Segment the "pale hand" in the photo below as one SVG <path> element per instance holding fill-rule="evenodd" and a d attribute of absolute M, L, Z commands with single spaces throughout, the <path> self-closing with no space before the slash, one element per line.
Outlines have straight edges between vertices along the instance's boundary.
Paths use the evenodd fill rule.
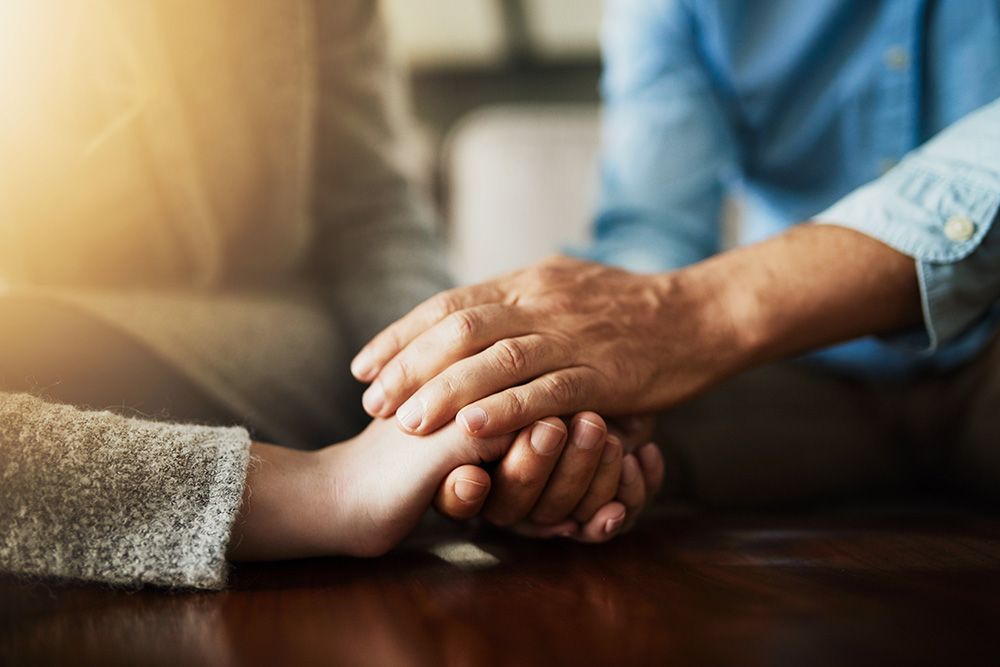
<path fill-rule="evenodd" d="M 549 456 L 556 458 L 568 435 L 563 421 L 549 417 L 518 433 L 492 438 L 471 437 L 454 424 L 424 438 L 405 434 L 387 420 L 374 420 L 358 437 L 313 453 L 258 443 L 253 443 L 244 496 L 227 554 L 233 560 L 264 560 L 343 554 L 374 557 L 393 547 L 411 531 L 429 505 L 436 491 L 451 507 L 461 506 L 469 486 L 489 488 L 490 479 L 476 464 L 497 459 L 509 452 L 517 463 L 537 449 L 539 433 L 557 434 Z M 635 454 L 625 454 L 623 445 L 604 450 L 604 422 L 594 414 L 582 414 L 574 422 L 585 419 L 599 425 L 601 444 L 590 451 L 615 453 L 610 462 L 605 455 L 589 471 L 595 483 L 563 485 L 545 510 L 561 517 L 560 503 L 581 523 L 567 536 L 583 542 L 605 542 L 629 527 L 663 479 L 662 463 L 648 445 Z M 513 490 L 514 505 L 487 508 L 499 522 L 539 538 L 565 535 L 560 526 L 518 521 L 545 506 L 537 498 L 543 487 L 530 485 Z M 527 470 L 541 473 L 540 483 L 549 478 L 544 469 L 528 466 Z M 516 475 L 507 481 L 517 486 L 520 481 Z M 449 482 L 442 488 L 438 487 L 447 474 Z M 476 510 L 486 499 L 481 493 Z M 546 491 L 557 489 L 550 481 Z M 578 458 L 585 467 L 587 458 Z"/>

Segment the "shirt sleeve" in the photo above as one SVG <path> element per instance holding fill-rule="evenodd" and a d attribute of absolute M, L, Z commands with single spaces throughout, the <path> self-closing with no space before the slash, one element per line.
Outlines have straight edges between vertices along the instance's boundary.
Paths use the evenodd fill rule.
<path fill-rule="evenodd" d="M 734 144 L 706 67 L 698 53 L 695 20 L 683 3 L 675 1 L 613 0 L 607 4 L 602 37 L 605 65 L 602 83 L 603 101 L 600 194 L 592 246 L 582 254 L 588 258 L 640 272 L 657 272 L 682 267 L 717 253 L 720 243 L 719 221 L 725 181 L 735 162 Z"/>
<path fill-rule="evenodd" d="M 815 217 L 815 221 L 851 228 L 877 239 L 916 260 L 925 327 L 917 336 L 902 337 L 898 342 L 933 352 L 989 323 L 984 320 L 1000 297 L 1000 233 L 995 222 L 1000 206 L 1000 99 L 961 119 L 906 157 L 899 165 L 884 176 L 854 192 Z"/>
<path fill-rule="evenodd" d="M 0 393 L 0 570 L 20 575 L 66 578 L 132 586 L 147 585 L 220 589 L 226 581 L 226 555 L 231 529 L 241 503 L 249 456 L 250 439 L 245 429 L 161 423 L 48 403 L 31 395 Z"/>

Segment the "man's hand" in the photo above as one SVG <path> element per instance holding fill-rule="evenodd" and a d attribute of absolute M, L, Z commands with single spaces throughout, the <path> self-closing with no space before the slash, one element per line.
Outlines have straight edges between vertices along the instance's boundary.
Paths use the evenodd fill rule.
<path fill-rule="evenodd" d="M 431 299 L 380 334 L 358 354 L 351 368 L 358 379 L 372 383 L 364 395 L 364 407 L 374 418 L 395 415 L 406 432 L 428 434 L 458 415 L 468 432 L 481 436 L 508 433 L 545 416 L 591 409 L 610 416 L 652 412 L 666 402 L 693 394 L 714 378 L 729 351 L 719 344 L 728 337 L 725 309 L 716 308 L 711 295 L 687 293 L 671 274 L 646 276 L 564 257 L 555 257 L 538 265 L 480 285 L 445 292 Z"/>
<path fill-rule="evenodd" d="M 582 412 L 567 423 L 551 418 L 536 422 L 528 439 L 518 439 L 490 476 L 481 467 L 466 465 L 452 471 L 438 490 L 435 505 L 440 512 L 454 519 L 463 520 L 477 515 L 484 506 L 483 517 L 492 523 L 529 537 L 541 538 L 562 537 L 590 543 L 605 542 L 631 526 L 662 485 L 664 474 L 662 455 L 656 445 L 649 442 L 652 431 L 652 419 L 633 419 L 607 425 L 596 413 Z"/>
<path fill-rule="evenodd" d="M 764 242 L 725 253 L 682 270 L 656 275 L 638 275 L 596 264 L 559 257 L 481 285 L 449 291 L 427 301 L 373 339 L 356 357 L 351 369 L 359 380 L 373 383 L 364 396 L 365 409 L 375 417 L 395 414 L 404 431 L 429 434 L 457 414 L 467 431 L 484 437 L 510 432 L 544 416 L 588 409 L 610 417 L 662 410 L 743 369 L 826 345 L 870 334 L 887 332 L 920 322 L 921 305 L 914 261 L 879 241 L 849 229 L 808 223 Z"/>

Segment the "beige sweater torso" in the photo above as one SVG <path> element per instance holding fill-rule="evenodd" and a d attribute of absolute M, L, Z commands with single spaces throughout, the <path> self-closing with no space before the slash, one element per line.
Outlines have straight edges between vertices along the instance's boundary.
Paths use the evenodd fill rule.
<path fill-rule="evenodd" d="M 167 293 L 195 301 L 232 293 L 305 294 L 337 322 L 343 356 L 419 301 L 448 285 L 431 216 L 408 178 L 406 111 L 399 79 L 385 61 L 384 37 L 375 2 L 365 0 L 233 2 L 76 0 L 63 7 L 25 10 L 17 59 L 0 59 L 0 80 L 25 83 L 6 97 L 0 116 L 0 284 L 66 299 L 134 335 L 227 402 L 247 400 L 259 378 L 297 372 L 279 355 L 254 355 L 240 339 L 206 352 L 198 326 L 166 328 L 142 309 L 143 295 Z M 66 576 L 124 583 L 216 587 L 223 583 L 223 554 L 242 489 L 249 439 L 244 430 L 158 424 L 52 405 L 24 395 L 0 393 L 0 569 L 27 574 Z"/>

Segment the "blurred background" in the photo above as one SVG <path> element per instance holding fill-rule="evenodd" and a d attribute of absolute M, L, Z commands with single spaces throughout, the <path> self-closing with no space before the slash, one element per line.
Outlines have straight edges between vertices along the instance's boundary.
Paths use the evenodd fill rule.
<path fill-rule="evenodd" d="M 384 0 L 384 9 L 390 28 L 395 52 L 412 73 L 419 116 L 442 135 L 465 113 L 489 103 L 595 103 L 600 59 L 598 39 L 602 0 L 417 0 Z"/>
<path fill-rule="evenodd" d="M 424 134 L 426 177 L 446 220 L 453 269 L 462 282 L 476 281 L 527 263 L 585 239 L 595 192 L 600 62 L 599 40 L 602 0 L 383 0 L 394 52 L 410 73 L 415 112 Z"/>

